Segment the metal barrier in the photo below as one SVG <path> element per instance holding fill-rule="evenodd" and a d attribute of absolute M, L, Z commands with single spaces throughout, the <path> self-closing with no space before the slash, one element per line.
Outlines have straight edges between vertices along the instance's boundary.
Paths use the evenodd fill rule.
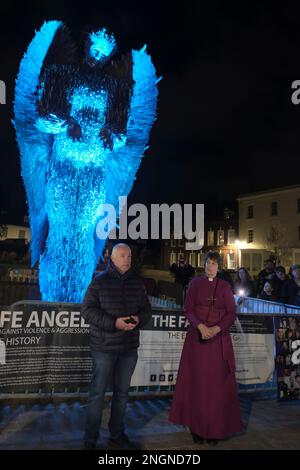
<path fill-rule="evenodd" d="M 290 315 L 296 315 L 300 314 L 300 307 L 285 304 L 277 302 L 271 302 L 255 298 L 234 296 L 235 298 L 238 313 L 249 313 L 266 314 L 270 314 L 274 315 L 278 314 L 283 315 L 287 314 Z"/>
<path fill-rule="evenodd" d="M 13 303 L 7 308 L 13 309 L 28 305 L 33 305 L 56 306 L 60 309 L 66 309 L 68 307 L 72 306 L 72 308 L 81 309 L 81 304 L 70 303 L 58 302 L 47 302 L 39 300 L 22 300 Z M 148 296 L 150 302 L 153 309 L 168 309 L 172 310 L 176 309 L 181 310 L 183 309 L 182 305 L 179 305 L 172 301 L 151 296 Z"/>
<path fill-rule="evenodd" d="M 237 313 L 253 314 L 254 312 L 258 314 L 267 314 L 294 315 L 300 314 L 300 307 L 285 304 L 276 302 L 271 302 L 255 298 L 234 296 L 237 308 Z M 40 300 L 23 300 L 12 303 L 9 308 L 12 309 L 25 305 L 49 305 L 56 306 L 59 308 L 65 308 L 71 305 L 76 308 L 80 308 L 81 304 L 65 303 L 44 302 Z M 183 310 L 183 306 L 172 301 L 151 296 L 148 296 L 150 302 L 153 309 L 162 309 Z"/>
<path fill-rule="evenodd" d="M 41 297 L 38 285 L 34 284 L 8 281 L 0 281 L 0 305 L 10 305 L 15 302 L 19 299 L 32 299 L 37 300 L 41 298 Z"/>

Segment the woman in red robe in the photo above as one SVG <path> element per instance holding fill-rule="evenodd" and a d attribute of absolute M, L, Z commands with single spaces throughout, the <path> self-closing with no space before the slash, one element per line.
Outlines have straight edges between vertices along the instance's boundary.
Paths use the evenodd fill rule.
<path fill-rule="evenodd" d="M 212 444 L 242 430 L 242 426 L 235 374 L 235 360 L 229 329 L 236 319 L 236 307 L 230 286 L 226 281 L 217 278 L 218 265 L 220 264 L 220 255 L 216 252 L 207 252 L 205 260 L 205 275 L 192 280 L 189 287 L 185 304 L 185 314 L 189 322 L 188 329 L 182 353 L 169 420 L 175 423 L 188 426 L 195 442 L 201 443 L 205 439 Z"/>

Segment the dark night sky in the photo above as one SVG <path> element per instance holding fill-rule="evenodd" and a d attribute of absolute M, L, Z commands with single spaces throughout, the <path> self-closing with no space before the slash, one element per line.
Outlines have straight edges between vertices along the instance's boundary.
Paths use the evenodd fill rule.
<path fill-rule="evenodd" d="M 20 60 L 35 32 L 46 19 L 62 19 L 78 35 L 87 25 L 106 26 L 114 32 L 121 52 L 147 44 L 158 74 L 164 77 L 160 84 L 158 119 L 151 135 L 150 148 L 142 162 L 129 202 L 151 203 L 156 202 L 205 203 L 206 218 L 220 216 L 225 206 L 234 207 L 237 194 L 300 183 L 299 149 L 300 145 L 300 107 L 291 103 L 291 83 L 300 77 L 300 8 L 273 2 L 182 2 L 180 8 L 173 2 L 128 2 L 85 2 L 75 4 L 64 2 L 6 2 L 1 4 L 1 23 L 0 38 L 1 60 L 0 77 L 7 85 L 7 105 L 0 107 L 0 208 L 8 210 L 11 214 L 24 213 L 26 205 L 14 132 L 11 124 L 14 83 Z"/>

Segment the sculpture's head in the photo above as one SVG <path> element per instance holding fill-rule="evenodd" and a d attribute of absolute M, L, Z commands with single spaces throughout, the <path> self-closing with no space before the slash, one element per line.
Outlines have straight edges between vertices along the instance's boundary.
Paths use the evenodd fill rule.
<path fill-rule="evenodd" d="M 108 60 L 116 51 L 116 42 L 113 34 L 108 32 L 105 28 L 103 28 L 97 31 L 89 33 L 86 41 L 86 45 L 85 49 L 86 53 L 86 60 L 88 64 L 92 67 L 105 64 Z"/>

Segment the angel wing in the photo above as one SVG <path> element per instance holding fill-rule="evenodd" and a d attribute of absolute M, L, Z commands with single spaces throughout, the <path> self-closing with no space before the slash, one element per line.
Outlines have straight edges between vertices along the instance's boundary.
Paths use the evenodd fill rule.
<path fill-rule="evenodd" d="M 157 84 L 161 78 L 157 79 L 155 69 L 150 56 L 146 51 L 146 45 L 140 50 L 132 50 L 132 67 L 133 89 L 130 102 L 126 135 L 126 144 L 117 148 L 110 156 L 106 163 L 105 173 L 106 203 L 113 204 L 117 209 L 119 196 L 127 196 L 131 189 L 139 166 L 148 141 L 151 128 L 156 118 L 157 98 L 158 93 Z"/>
<path fill-rule="evenodd" d="M 150 56 L 146 51 L 146 45 L 140 50 L 132 50 L 131 57 L 123 57 L 124 64 L 121 67 L 121 78 L 127 78 L 130 82 L 133 78 L 133 88 L 130 100 L 127 124 L 126 135 L 121 136 L 123 140 L 120 145 L 115 145 L 113 150 L 106 161 L 104 174 L 105 182 L 106 197 L 105 204 L 111 204 L 115 207 L 117 218 L 120 214 L 122 207 L 119 208 L 119 196 L 127 196 L 131 190 L 144 152 L 149 147 L 146 147 L 148 141 L 151 128 L 156 118 L 157 98 L 158 93 L 157 84 L 161 79 L 156 77 L 155 69 Z M 103 246 L 103 241 L 99 240 L 95 234 L 95 254 L 96 260 L 101 254 Z M 113 221 L 109 221 L 110 228 L 112 229 L 114 224 Z M 101 208 L 99 210 L 103 217 Z"/>
<path fill-rule="evenodd" d="M 45 206 L 46 198 L 46 181 L 47 161 L 52 149 L 53 136 L 39 131 L 35 125 L 38 118 L 36 107 L 36 92 L 38 88 L 40 75 L 44 67 L 56 60 L 59 64 L 63 60 L 67 61 L 70 56 L 72 61 L 75 55 L 73 43 L 65 26 L 60 21 L 50 21 L 44 23 L 41 29 L 36 33 L 27 50 L 21 62 L 15 88 L 14 117 L 14 123 L 21 159 L 21 171 L 25 186 L 29 208 L 31 235 L 31 260 L 34 265 L 43 251 L 48 229 L 48 220 Z"/>

